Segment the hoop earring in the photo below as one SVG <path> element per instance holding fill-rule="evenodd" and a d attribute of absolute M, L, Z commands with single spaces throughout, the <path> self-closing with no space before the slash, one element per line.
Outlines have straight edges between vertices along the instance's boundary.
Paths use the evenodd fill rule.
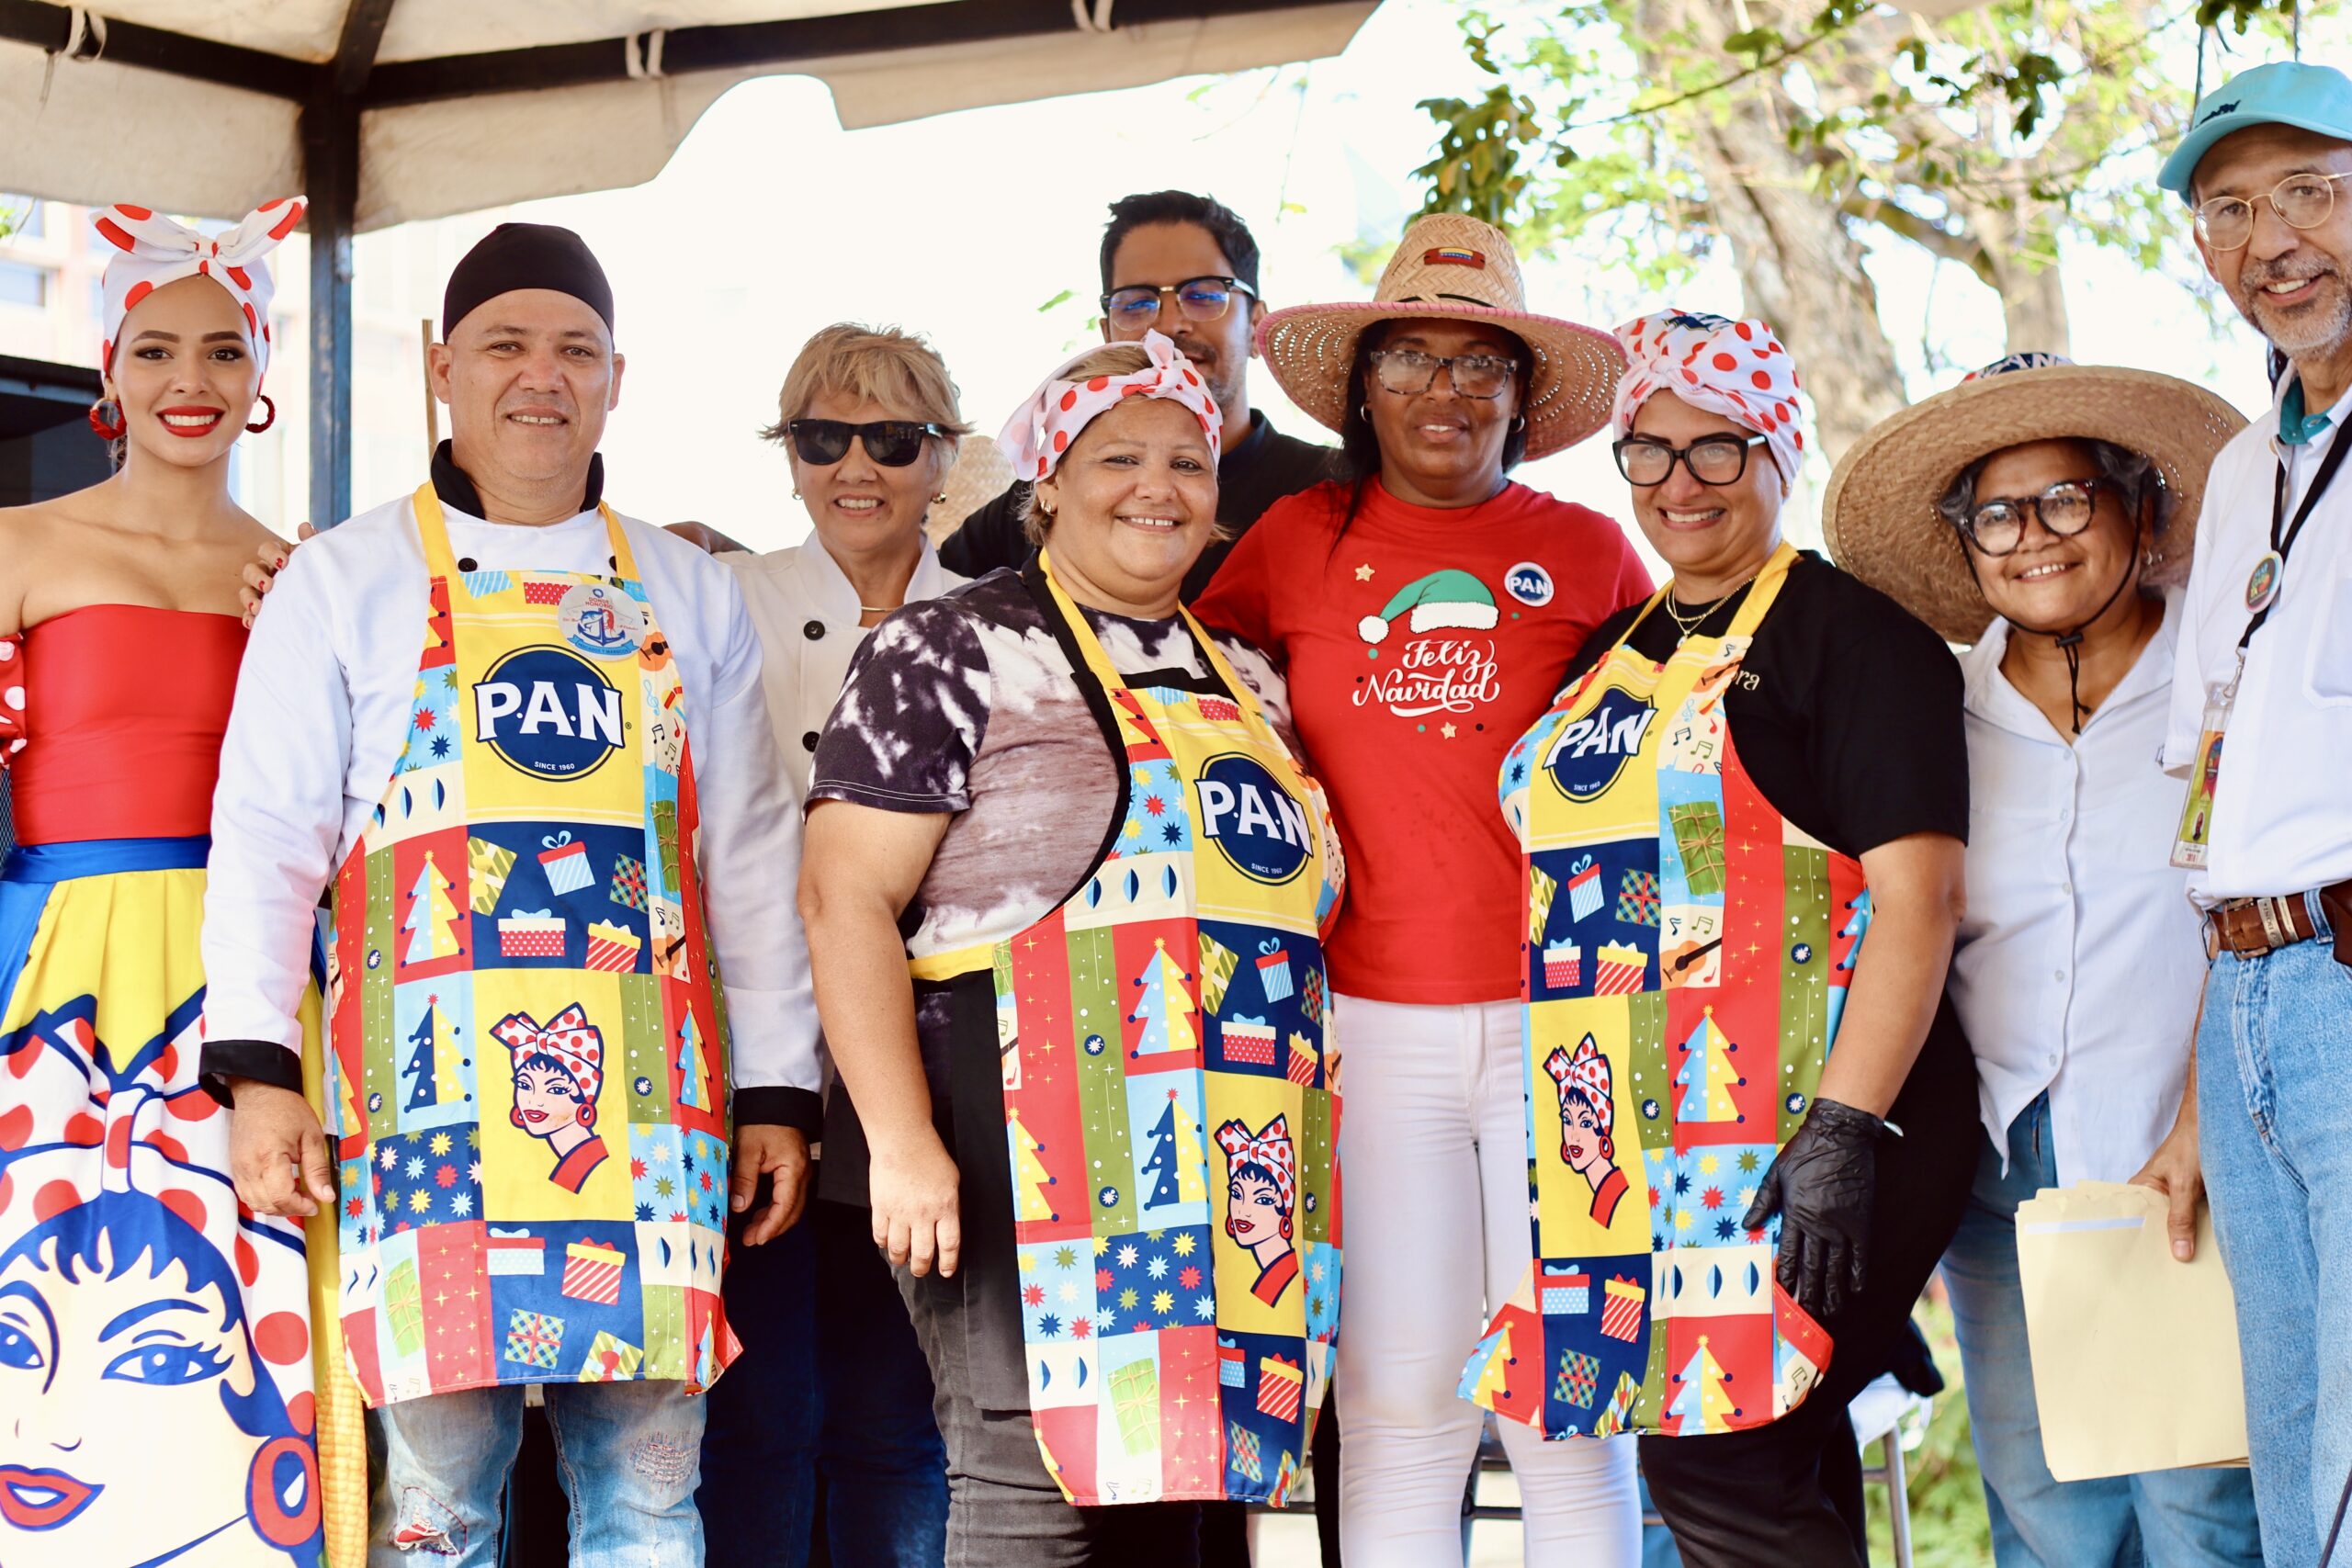
<path fill-rule="evenodd" d="M 1359 409 L 1360 415 L 1366 423 L 1371 423 L 1371 418 L 1368 399 L 1360 404 Z"/>
<path fill-rule="evenodd" d="M 116 401 L 111 399 L 102 399 L 92 406 L 87 414 L 88 426 L 102 439 L 108 441 L 121 440 L 126 434 L 127 424 Z"/>
<path fill-rule="evenodd" d="M 946 493 L 943 491 L 934 496 L 933 504 L 945 504 L 948 499 Z"/>
<path fill-rule="evenodd" d="M 259 423 L 247 423 L 244 426 L 245 432 L 257 434 L 266 431 L 274 425 L 277 412 L 274 400 L 266 393 L 258 394 L 258 400 L 266 406 L 266 414 Z"/>

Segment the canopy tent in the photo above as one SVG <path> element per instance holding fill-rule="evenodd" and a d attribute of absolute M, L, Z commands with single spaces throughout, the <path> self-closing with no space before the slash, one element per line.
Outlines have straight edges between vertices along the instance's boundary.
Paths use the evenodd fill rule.
<path fill-rule="evenodd" d="M 311 517 L 338 518 L 349 512 L 350 240 L 356 232 L 540 197 L 635 185 L 657 175 L 703 112 L 735 84 L 764 74 L 797 73 L 826 81 L 844 128 L 858 129 L 945 112 L 1338 54 L 1378 0 L 567 0 L 561 5 L 483 4 L 483 0 L 108 0 L 102 10 L 36 0 L 0 0 L 0 189 L 91 206 L 128 197 L 171 211 L 228 217 L 292 191 L 309 197 L 311 268 Z"/>

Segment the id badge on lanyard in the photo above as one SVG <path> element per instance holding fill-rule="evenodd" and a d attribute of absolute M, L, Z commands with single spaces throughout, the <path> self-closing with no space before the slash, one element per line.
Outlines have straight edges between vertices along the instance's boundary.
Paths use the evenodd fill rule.
<path fill-rule="evenodd" d="M 2239 650 L 2230 680 L 2209 684 L 2182 816 L 2170 860 L 2175 868 L 2199 869 L 2207 863 L 2213 807 L 2222 758 L 2222 743 L 2245 660 L 2243 649 Z"/>
<path fill-rule="evenodd" d="M 2278 450 L 2268 549 L 2256 558 L 2243 592 L 2248 621 L 2237 643 L 2233 671 L 2228 682 L 2209 684 L 2187 796 L 2170 864 L 2181 868 L 2200 868 L 2207 864 L 2224 736 L 2245 667 L 2248 648 L 2279 598 L 2290 551 L 2320 499 L 2352 449 L 2352 436 L 2338 433 L 2290 521 L 2285 509 L 2289 475 L 2283 449 Z"/>

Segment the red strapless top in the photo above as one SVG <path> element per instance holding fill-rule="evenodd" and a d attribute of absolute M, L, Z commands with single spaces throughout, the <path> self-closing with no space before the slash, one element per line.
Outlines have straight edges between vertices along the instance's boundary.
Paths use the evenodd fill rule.
<path fill-rule="evenodd" d="M 15 836 L 27 844 L 107 839 L 195 836 L 208 833 L 220 753 L 247 632 L 238 616 L 101 604 L 66 612 L 0 643 L 0 762 L 9 766 Z"/>

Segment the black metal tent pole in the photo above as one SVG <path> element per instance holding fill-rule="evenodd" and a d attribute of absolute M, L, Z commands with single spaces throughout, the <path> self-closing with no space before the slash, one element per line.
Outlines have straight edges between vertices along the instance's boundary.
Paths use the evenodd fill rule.
<path fill-rule="evenodd" d="M 352 304 L 352 253 L 358 187 L 360 107 L 393 0 L 350 0 L 334 59 L 305 104 L 300 119 L 311 243 L 310 518 L 321 529 L 347 518 L 351 508 Z"/>

